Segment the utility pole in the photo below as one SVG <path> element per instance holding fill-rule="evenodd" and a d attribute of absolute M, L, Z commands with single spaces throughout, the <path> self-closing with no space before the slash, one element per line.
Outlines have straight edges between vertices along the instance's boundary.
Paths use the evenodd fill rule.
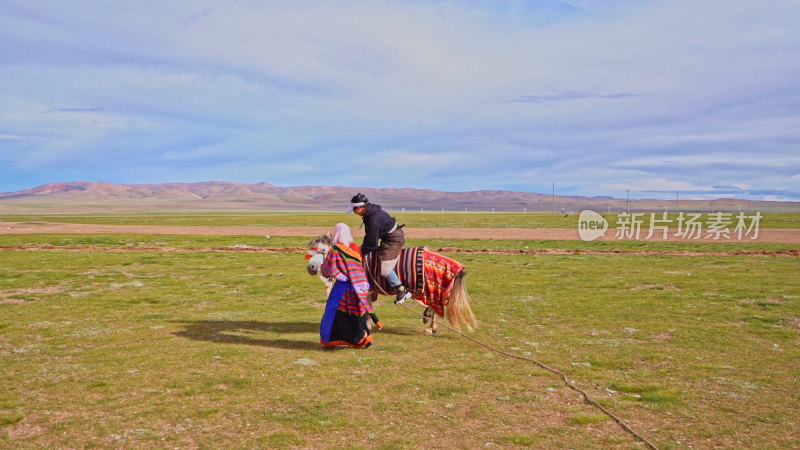
<path fill-rule="evenodd" d="M 629 189 L 630 188 L 626 189 L 626 210 L 628 214 L 630 214 L 629 203 Z"/>

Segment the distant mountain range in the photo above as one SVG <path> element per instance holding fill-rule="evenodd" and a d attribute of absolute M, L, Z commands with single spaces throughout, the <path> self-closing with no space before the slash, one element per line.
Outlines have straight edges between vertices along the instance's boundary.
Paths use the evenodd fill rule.
<path fill-rule="evenodd" d="M 607 196 L 597 197 L 568 196 L 501 190 L 483 190 L 463 192 L 447 192 L 424 189 L 400 188 L 374 188 L 331 186 L 306 186 L 282 187 L 267 183 L 206 182 L 120 185 L 101 182 L 76 181 L 51 183 L 20 191 L 0 194 L 0 212 L 60 211 L 66 212 L 157 211 L 215 211 L 300 210 L 344 210 L 352 196 L 358 192 L 365 194 L 371 201 L 391 210 L 458 211 L 554 211 L 577 211 L 591 209 L 602 212 L 631 210 L 644 211 L 683 210 L 726 210 L 730 211 L 778 209 L 782 205 L 788 211 L 800 211 L 799 203 L 765 202 L 728 199 L 700 200 L 674 200 L 627 200 Z"/>

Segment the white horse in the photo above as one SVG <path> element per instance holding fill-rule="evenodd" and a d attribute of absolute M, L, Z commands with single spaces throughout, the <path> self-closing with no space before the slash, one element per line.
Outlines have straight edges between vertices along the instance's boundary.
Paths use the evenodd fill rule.
<path fill-rule="evenodd" d="M 463 269 L 454 279 L 446 298 L 433 300 L 439 301 L 449 322 L 454 328 L 459 329 L 463 326 L 470 330 L 478 325 L 469 303 L 469 296 L 466 289 L 465 276 Z M 321 276 L 319 272 L 324 260 L 325 256 L 332 246 L 332 240 L 330 235 L 324 235 L 309 242 L 309 249 L 306 254 L 308 261 L 307 270 L 310 275 L 318 275 L 325 285 L 326 289 L 326 297 L 330 292 L 334 281 Z M 427 307 L 425 300 L 432 301 L 431 299 L 420 300 L 415 297 L 416 300 L 425 307 L 423 323 L 429 325 L 425 331 L 428 335 L 436 333 L 438 326 L 436 322 L 438 315 L 433 308 Z M 373 285 L 368 300 L 371 304 L 377 299 L 379 292 Z"/>

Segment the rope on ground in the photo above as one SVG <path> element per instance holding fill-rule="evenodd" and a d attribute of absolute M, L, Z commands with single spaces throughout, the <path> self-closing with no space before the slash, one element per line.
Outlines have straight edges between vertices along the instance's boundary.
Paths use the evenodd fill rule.
<path fill-rule="evenodd" d="M 533 363 L 543 369 L 561 377 L 564 383 L 573 390 L 581 394 L 585 402 L 594 406 L 617 423 L 626 431 L 641 441 L 653 450 L 659 450 L 655 445 L 635 431 L 622 420 L 597 402 L 589 397 L 586 392 L 569 381 L 565 373 L 531 358 L 512 354 L 483 343 L 441 322 L 441 326 L 460 336 L 494 352 L 501 354 L 510 358 L 527 361 Z M 412 313 L 421 316 L 425 319 L 425 316 L 413 310 L 407 305 L 403 303 L 397 304 L 403 307 Z"/>

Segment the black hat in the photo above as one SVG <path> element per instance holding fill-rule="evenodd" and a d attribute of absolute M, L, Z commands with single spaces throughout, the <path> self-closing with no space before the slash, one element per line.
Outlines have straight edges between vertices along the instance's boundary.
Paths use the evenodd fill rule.
<path fill-rule="evenodd" d="M 369 201 L 365 195 L 359 193 L 351 198 L 351 204 L 347 210 L 348 213 L 352 212 L 355 207 L 365 206 Z"/>
<path fill-rule="evenodd" d="M 369 202 L 366 196 L 360 193 L 359 193 L 352 197 L 351 202 L 352 203 L 369 203 Z"/>

